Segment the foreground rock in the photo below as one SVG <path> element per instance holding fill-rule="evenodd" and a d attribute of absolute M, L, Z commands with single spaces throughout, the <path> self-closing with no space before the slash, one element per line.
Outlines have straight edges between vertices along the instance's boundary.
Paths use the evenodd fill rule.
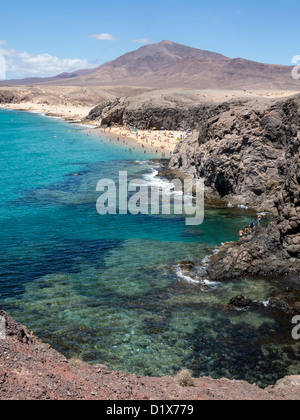
<path fill-rule="evenodd" d="M 179 385 L 173 377 L 155 378 L 144 377 L 118 372 L 111 372 L 106 366 L 100 365 L 91 366 L 77 360 L 67 361 L 64 357 L 49 346 L 39 340 L 23 326 L 19 324 L 4 312 L 0 310 L 0 316 L 5 317 L 7 328 L 7 339 L 0 339 L 0 400 L 54 400 L 58 399 L 65 400 L 207 400 L 243 400 L 300 399 L 300 377 L 285 378 L 274 387 L 270 387 L 265 390 L 241 381 L 231 381 L 226 379 L 216 380 L 209 378 L 193 379 L 194 386 L 185 388 Z"/>

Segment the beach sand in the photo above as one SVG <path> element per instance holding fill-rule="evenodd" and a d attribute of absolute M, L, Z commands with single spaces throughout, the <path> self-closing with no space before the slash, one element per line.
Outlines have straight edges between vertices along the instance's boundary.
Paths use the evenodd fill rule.
<path fill-rule="evenodd" d="M 80 122 L 86 117 L 93 107 L 82 106 L 66 105 L 57 105 L 39 104 L 31 102 L 23 102 L 18 104 L 1 104 L 0 108 L 20 110 L 31 112 L 35 112 L 42 113 L 48 116 L 53 116 L 60 117 L 64 119 L 73 121 L 74 120 Z"/>
<path fill-rule="evenodd" d="M 30 112 L 35 112 L 44 114 L 47 116 L 52 116 L 61 118 L 71 123 L 73 122 L 80 123 L 87 126 L 88 129 L 92 126 L 100 130 L 101 133 L 122 139 L 124 142 L 124 139 L 133 140 L 140 145 L 148 149 L 157 150 L 160 155 L 167 158 L 173 153 L 179 141 L 191 134 L 181 131 L 151 130 L 140 130 L 134 131 L 124 127 L 117 127 L 105 128 L 99 127 L 99 123 L 91 121 L 87 123 L 83 121 L 93 107 L 78 106 L 70 105 L 52 105 L 38 104 L 30 102 L 23 102 L 20 104 L 1 104 L 0 108 L 20 110 Z"/>
<path fill-rule="evenodd" d="M 96 105 L 102 101 L 113 98 L 112 93 L 103 92 L 103 88 L 99 89 L 94 89 L 96 97 L 92 97 L 85 87 L 82 92 L 76 88 L 74 93 L 71 88 L 53 87 L 49 88 L 43 87 L 22 87 L 22 89 L 14 87 L 0 87 L 0 91 L 13 91 L 21 101 L 20 103 L 0 104 L 0 108 L 11 109 L 42 113 L 47 116 L 58 117 L 63 119 L 71 123 L 80 123 L 87 126 L 88 128 L 93 126 L 101 129 L 102 133 L 109 134 L 123 140 L 126 138 L 136 142 L 143 147 L 156 151 L 164 157 L 168 158 L 174 151 L 180 140 L 191 134 L 180 131 L 150 130 L 131 130 L 126 127 L 113 127 L 105 129 L 99 127 L 99 122 L 93 121 L 86 122 L 85 118 Z M 209 102 L 220 103 L 234 99 L 241 98 L 258 98 L 263 97 L 271 99 L 287 97 L 297 93 L 288 91 L 254 91 L 246 90 L 240 91 L 190 90 L 171 89 L 164 91 L 156 91 L 145 93 L 141 95 L 144 102 L 148 97 L 155 103 L 156 101 L 169 100 L 170 95 L 175 97 L 179 96 L 185 103 L 203 103 Z M 26 96 L 33 100 L 24 100 Z M 69 96 L 72 95 L 72 102 Z M 71 103 L 76 99 L 76 103 Z"/>
<path fill-rule="evenodd" d="M 191 132 L 187 133 L 182 131 L 154 130 L 142 130 L 134 129 L 130 130 L 126 128 L 122 127 L 110 127 L 112 128 L 102 129 L 104 133 L 111 134 L 124 139 L 125 138 L 135 140 L 138 144 L 151 149 L 158 150 L 160 154 L 164 157 L 168 158 L 174 151 L 179 142 L 186 138 L 188 136 L 192 134 Z"/>

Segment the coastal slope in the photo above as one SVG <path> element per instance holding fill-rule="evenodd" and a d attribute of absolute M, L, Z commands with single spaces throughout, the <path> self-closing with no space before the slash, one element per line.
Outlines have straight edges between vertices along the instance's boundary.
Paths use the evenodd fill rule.
<path fill-rule="evenodd" d="M 277 400 L 281 399 L 290 400 L 298 400 L 300 393 L 300 380 L 299 376 L 287 377 L 281 380 L 274 386 L 263 390 L 256 386 L 242 381 L 231 381 L 226 379 L 214 380 L 208 377 L 204 378 L 194 379 L 194 386 L 184 387 L 180 386 L 173 377 L 154 378 L 131 375 L 121 372 L 113 372 L 103 365 L 88 365 L 78 360 L 67 361 L 62 355 L 38 339 L 25 327 L 18 323 L 6 313 L 0 310 L 0 316 L 5 318 L 6 326 L 6 339 L 0 339 L 0 400 Z"/>

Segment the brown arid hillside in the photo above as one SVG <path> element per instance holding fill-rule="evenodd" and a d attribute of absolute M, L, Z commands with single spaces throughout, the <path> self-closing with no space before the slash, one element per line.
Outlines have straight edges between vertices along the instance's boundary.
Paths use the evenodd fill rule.
<path fill-rule="evenodd" d="M 300 90 L 300 82 L 292 78 L 292 67 L 288 66 L 264 64 L 251 61 L 241 58 L 232 59 L 216 53 L 189 47 L 169 41 L 163 41 L 157 44 L 147 45 L 135 51 L 127 53 L 113 61 L 106 63 L 95 69 L 78 71 L 71 73 L 64 73 L 52 78 L 34 78 L 6 81 L 5 84 L 14 85 L 42 84 L 64 86 L 110 86 L 114 85 L 141 86 L 160 88 L 217 89 L 240 89 Z"/>

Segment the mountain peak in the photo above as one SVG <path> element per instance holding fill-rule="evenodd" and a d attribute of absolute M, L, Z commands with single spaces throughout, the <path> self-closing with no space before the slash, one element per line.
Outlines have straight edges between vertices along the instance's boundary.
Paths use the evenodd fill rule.
<path fill-rule="evenodd" d="M 134 51 L 129 52 L 114 60 L 106 63 L 95 69 L 77 71 L 69 74 L 64 73 L 51 79 L 36 79 L 37 84 L 45 83 L 53 85 L 86 86 L 110 86 L 115 85 L 148 87 L 155 88 L 176 88 L 207 89 L 254 89 L 299 90 L 299 83 L 291 78 L 291 67 L 272 65 L 258 63 L 243 59 L 232 59 L 217 53 L 199 49 L 167 40 L 164 40 L 158 43 L 145 45 Z M 29 84 L 28 79 L 23 81 L 13 81 L 9 84 Z M 31 84 L 36 83 L 30 79 Z"/>

